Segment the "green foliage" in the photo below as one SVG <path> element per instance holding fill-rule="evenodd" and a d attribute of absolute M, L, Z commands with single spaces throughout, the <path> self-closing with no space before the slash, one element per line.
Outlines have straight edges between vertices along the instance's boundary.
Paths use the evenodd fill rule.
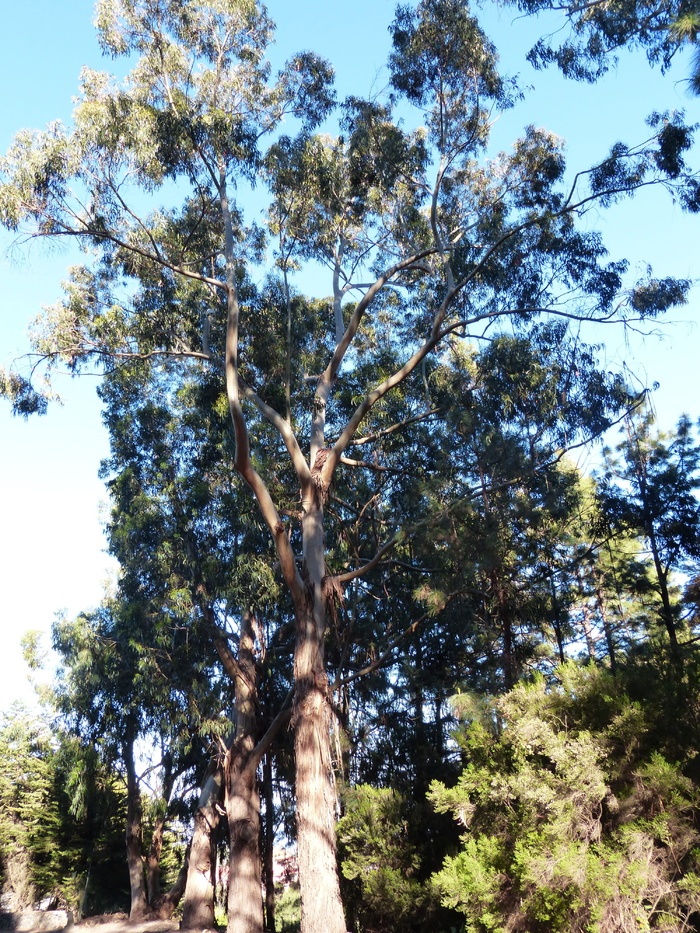
<path fill-rule="evenodd" d="M 49 894 L 77 913 L 123 908 L 127 880 L 121 852 L 123 844 L 123 801 L 111 778 L 68 737 L 52 731 L 46 721 L 18 707 L 3 716 L 0 728 L 0 883 L 15 909 L 30 907 Z"/>
<path fill-rule="evenodd" d="M 616 0 L 603 4 L 581 5 L 574 2 L 557 3 L 553 0 L 518 0 L 512 4 L 530 14 L 554 9 L 564 21 L 556 32 L 540 39 L 527 56 L 536 68 L 556 64 L 567 77 L 581 80 L 594 81 L 616 63 L 616 53 L 626 46 L 645 49 L 650 64 L 659 64 L 663 70 L 668 68 L 673 57 L 685 41 L 694 41 L 692 13 L 695 5 L 687 0 L 674 0 L 661 4 L 648 0 Z"/>
<path fill-rule="evenodd" d="M 633 535 L 641 544 L 640 563 L 630 588 L 649 606 L 650 634 L 656 629 L 665 630 L 675 662 L 680 664 L 679 639 L 687 638 L 678 583 L 681 574 L 692 574 L 700 557 L 700 506 L 696 495 L 700 485 L 700 449 L 688 418 L 681 418 L 675 432 L 666 436 L 655 431 L 651 414 L 644 410 L 626 419 L 623 438 L 614 452 L 606 449 L 606 472 L 599 482 L 599 498 L 602 515 L 610 531 L 610 551 L 615 552 L 618 540 Z"/>
<path fill-rule="evenodd" d="M 602 670 L 568 665 L 558 671 L 557 682 L 548 687 L 543 679 L 519 686 L 490 705 L 490 724 L 480 717 L 465 725 L 458 736 L 467 766 L 453 789 L 435 781 L 429 794 L 438 811 L 452 813 L 465 829 L 461 853 L 448 859 L 434 879 L 444 903 L 463 912 L 469 933 L 521 930 L 551 933 L 693 929 L 693 916 L 700 906 L 696 893 L 698 882 L 696 811 L 699 800 L 694 786 L 675 765 L 656 752 L 641 751 L 647 726 L 644 712 L 627 698 L 619 683 Z"/>
<path fill-rule="evenodd" d="M 301 900 L 298 884 L 290 884 L 283 887 L 277 886 L 276 890 L 275 913 L 275 926 L 277 933 L 299 933 L 301 920 Z"/>
<path fill-rule="evenodd" d="M 348 915 L 362 929 L 386 932 L 398 929 L 412 931 L 432 929 L 431 922 L 439 911 L 436 895 L 421 870 L 422 855 L 418 843 L 420 816 L 419 807 L 394 790 L 362 785 L 347 789 L 343 796 L 344 813 L 337 827 L 339 861 L 344 882 L 344 901 Z"/>
<path fill-rule="evenodd" d="M 145 737 L 160 757 L 159 816 L 167 815 L 177 776 L 197 777 L 208 740 L 224 732 L 229 695 L 212 647 L 233 670 L 242 610 L 264 613 L 267 636 L 261 704 L 270 719 L 292 676 L 292 611 L 297 623 L 294 671 L 305 692 L 336 681 L 344 725 L 355 735 L 354 774 L 403 791 L 351 791 L 341 829 L 344 873 L 357 921 L 385 928 L 437 923 L 428 875 L 443 852 L 421 806 L 430 778 L 450 773 L 446 696 L 467 672 L 475 687 L 497 692 L 575 640 L 570 611 L 578 594 L 585 490 L 564 452 L 601 434 L 631 401 L 622 379 L 600 370 L 595 353 L 546 316 L 599 323 L 652 317 L 685 301 L 689 283 L 648 275 L 630 284 L 625 261 L 609 261 L 601 236 L 579 220 L 595 204 L 606 207 L 648 185 L 661 184 L 694 210 L 700 189 L 686 160 L 693 134 L 677 115 L 653 115 L 651 138 L 639 146 L 616 143 L 602 161 L 569 181 L 562 141 L 551 131 L 529 126 L 508 151 L 486 158 L 492 121 L 519 98 L 518 86 L 500 73 L 495 48 L 462 0 L 424 0 L 398 9 L 391 30 L 390 89 L 375 101 L 349 97 L 326 134 L 315 130 L 333 111 L 332 68 L 313 53 L 300 53 L 275 76 L 267 55 L 275 26 L 256 0 L 99 0 L 95 17 L 101 47 L 131 68 L 125 80 L 85 70 L 71 126 L 19 134 L 0 164 L 0 223 L 12 231 L 84 243 L 89 265 L 72 269 L 62 297 L 33 327 L 34 372 L 99 366 L 112 451 L 104 469 L 113 499 L 109 546 L 123 568 L 115 595 L 95 611 L 55 626 L 55 644 L 65 662 L 58 700 L 76 735 L 106 763 L 128 773 L 131 837 L 141 837 L 134 745 Z M 638 890 L 623 829 L 652 818 L 635 796 L 630 819 L 610 818 L 618 841 L 606 848 L 601 812 L 609 784 L 605 743 L 591 725 L 561 730 L 545 692 L 512 693 L 464 739 L 472 760 L 459 792 L 489 825 L 462 858 L 485 929 L 496 929 L 509 902 L 501 887 L 506 865 L 518 884 L 519 910 L 543 930 L 564 929 L 570 909 L 594 918 L 600 898 L 580 881 L 596 857 L 608 882 L 616 859 L 621 890 Z M 50 390 L 14 373 L 1 375 L 0 389 L 22 414 L 40 409 Z M 605 719 L 615 698 L 595 710 L 605 741 L 627 741 L 635 723 L 632 705 Z M 629 37 L 630 0 L 588 5 L 599 35 L 621 15 Z M 299 295 L 302 266 L 330 273 L 321 295 Z M 312 876 L 304 896 L 330 906 L 335 879 Z M 326 769 L 331 749 L 315 723 L 307 756 Z M 582 75 L 600 50 L 591 46 L 561 60 Z M 300 819 L 300 839 L 332 848 L 332 841 Z M 315 704 L 296 702 L 294 720 L 302 728 Z M 645 789 L 662 779 L 640 769 L 634 772 Z M 569 11 L 589 32 L 588 13 Z M 257 181 L 267 202 L 262 226 Z M 663 845 L 677 854 L 674 828 Z"/>
<path fill-rule="evenodd" d="M 30 907 L 43 895 L 58 887 L 64 868 L 58 848 L 60 828 L 60 814 L 58 802 L 54 793 L 55 766 L 51 735 L 45 723 L 32 719 L 26 711 L 17 710 L 12 714 L 4 716 L 0 733 L 0 845 L 0 858 L 2 865 L 3 889 L 14 894 L 18 908 Z"/>

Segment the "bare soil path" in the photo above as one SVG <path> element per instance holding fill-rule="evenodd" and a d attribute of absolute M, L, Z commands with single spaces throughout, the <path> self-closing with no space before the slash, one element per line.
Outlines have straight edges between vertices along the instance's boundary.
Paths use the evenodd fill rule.
<path fill-rule="evenodd" d="M 77 933 L 174 933 L 179 930 L 179 920 L 160 920 L 144 921 L 136 923 L 129 923 L 125 915 L 106 915 L 104 916 L 92 917 L 75 923 L 67 929 L 66 933 L 73 931 Z M 188 931 L 188 933 L 221 933 L 213 928 L 209 930 Z"/>
<path fill-rule="evenodd" d="M 164 921 L 158 920 L 129 924 L 127 917 L 118 916 L 110 916 L 87 918 L 82 921 L 73 923 L 69 929 L 76 931 L 85 931 L 85 933 L 172 933 L 179 930 L 179 921 L 175 920 Z"/>
<path fill-rule="evenodd" d="M 134 923 L 130 923 L 126 914 L 111 914 L 92 917 L 76 922 L 71 922 L 70 913 L 63 910 L 48 911 L 0 912 L 0 933 L 177 933 L 180 927 L 178 920 L 146 920 Z M 190 931 L 187 933 L 224 933 L 221 929 L 203 929 Z"/>

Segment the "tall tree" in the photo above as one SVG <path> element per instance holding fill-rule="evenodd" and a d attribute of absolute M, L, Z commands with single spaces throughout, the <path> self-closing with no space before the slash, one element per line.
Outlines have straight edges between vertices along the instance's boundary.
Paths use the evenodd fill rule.
<path fill-rule="evenodd" d="M 135 67 L 121 86 L 103 74 L 85 71 L 72 131 L 53 124 L 45 133 L 20 133 L 1 166 L 0 217 L 6 227 L 48 237 L 73 237 L 97 252 L 93 264 L 73 270 L 65 299 L 47 313 L 34 347 L 46 359 L 76 371 L 89 358 L 115 367 L 127 358 L 159 358 L 171 370 L 185 358 L 224 375 L 235 442 L 234 465 L 254 496 L 273 543 L 295 616 L 294 681 L 297 822 L 304 933 L 345 933 L 335 859 L 333 761 L 329 731 L 333 716 L 326 666 L 326 638 L 343 588 L 371 571 L 401 538 L 399 521 L 358 564 L 335 566 L 326 548 L 329 494 L 341 471 L 371 471 L 371 460 L 348 456 L 373 409 L 394 422 L 364 450 L 381 461 L 383 445 L 410 418 L 427 418 L 428 410 L 414 402 L 405 418 L 391 419 L 392 403 L 404 384 L 416 386 L 406 397 L 417 401 L 426 360 L 459 335 L 478 337 L 505 318 L 527 326 L 539 313 L 605 321 L 654 315 L 683 300 L 688 283 L 652 279 L 638 284 L 620 301 L 625 263 L 608 263 L 599 235 L 578 230 L 575 218 L 592 203 L 606 205 L 652 182 L 672 187 L 691 204 L 695 191 L 683 160 L 692 135 L 677 117 L 655 116 L 650 140 L 637 147 L 615 146 L 598 164 L 566 183 L 564 154 L 555 135 L 530 127 L 509 153 L 489 162 L 484 156 L 493 116 L 516 102 L 517 89 L 498 74 L 495 49 L 461 1 L 429 0 L 399 10 L 391 30 L 394 48 L 389 64 L 392 93 L 387 103 L 348 100 L 339 137 L 312 135 L 331 107 L 330 67 L 309 52 L 295 57 L 274 80 L 265 56 L 273 27 L 263 7 L 250 0 L 202 0 L 176 4 L 155 0 L 101 0 L 96 11 L 100 40 L 108 54 L 131 56 Z M 269 230 L 274 237 L 283 313 L 252 285 L 265 258 L 263 231 L 243 220 L 244 201 L 233 198 L 263 165 L 270 195 Z M 300 353 L 288 336 L 298 311 L 288 280 L 295 263 L 315 262 L 329 273 L 331 301 L 313 306 L 317 347 Z M 20 373 L 4 374 L 2 388 L 22 413 L 45 404 Z M 424 128 L 406 132 L 393 112 L 394 103 L 414 111 Z M 297 136 L 281 136 L 283 118 L 291 116 Z M 302 417 L 286 401 L 293 393 L 306 410 Z M 262 417 L 277 436 L 256 431 Z M 353 385 L 356 361 L 363 378 Z"/>
<path fill-rule="evenodd" d="M 207 670 L 189 652 L 185 639 L 171 621 L 145 612 L 144 603 L 126 604 L 107 599 L 97 611 L 73 620 L 61 620 L 54 625 L 54 646 L 64 662 L 54 698 L 65 723 L 87 746 L 95 749 L 107 765 L 121 772 L 126 788 L 126 851 L 131 890 L 130 917 L 140 920 L 150 912 L 170 914 L 182 892 L 179 884 L 169 893 L 160 892 L 160 858 L 167 819 L 173 816 L 178 781 L 186 774 L 194 774 L 202 762 L 202 716 L 193 715 L 194 709 L 207 707 L 213 698 L 206 675 L 198 686 L 196 669 Z M 144 832 L 143 791 L 147 780 L 155 802 L 147 844 Z M 152 750 L 154 760 L 144 764 L 142 753 L 144 744 Z"/>
<path fill-rule="evenodd" d="M 700 447 L 695 440 L 689 418 L 683 417 L 672 435 L 666 436 L 654 432 L 653 417 L 649 411 L 626 418 L 624 438 L 614 453 L 608 450 L 605 475 L 600 484 L 600 495 L 603 511 L 614 529 L 640 536 L 649 570 L 637 575 L 636 587 L 640 596 L 646 590 L 654 594 L 656 605 L 654 613 L 666 632 L 672 656 L 678 664 L 681 659 L 678 632 L 682 623 L 680 589 L 674 590 L 674 575 L 695 571 L 700 555 L 700 508 L 696 493 L 700 485 Z"/>
<path fill-rule="evenodd" d="M 111 441 L 111 456 L 104 466 L 113 498 L 112 518 L 108 528 L 112 552 L 122 564 L 118 588 L 120 599 L 131 605 L 148 605 L 152 614 L 173 619 L 173 625 L 184 632 L 191 652 L 199 652 L 201 658 L 192 665 L 195 678 L 201 678 L 217 655 L 223 674 L 213 674 L 218 686 L 209 703 L 224 702 L 229 718 L 218 725 L 209 721 L 201 724 L 214 732 L 214 754 L 203 783 L 201 801 L 196 814 L 183 911 L 183 926 L 195 928 L 214 924 L 214 850 L 219 809 L 225 805 L 230 836 L 229 886 L 230 894 L 229 930 L 262 929 L 258 833 L 255 828 L 259 806 L 256 765 L 290 715 L 284 701 L 264 719 L 257 714 L 263 668 L 269 681 L 276 673 L 274 664 L 262 663 L 274 637 L 274 626 L 258 624 L 259 612 L 270 620 L 270 608 L 278 597 L 267 538 L 260 535 L 257 522 L 249 514 L 249 500 L 235 484 L 228 448 L 230 443 L 221 412 L 211 406 L 212 385 L 201 373 L 191 372 L 191 381 L 173 387 L 172 379 L 145 362 L 108 376 L 101 390 Z"/>

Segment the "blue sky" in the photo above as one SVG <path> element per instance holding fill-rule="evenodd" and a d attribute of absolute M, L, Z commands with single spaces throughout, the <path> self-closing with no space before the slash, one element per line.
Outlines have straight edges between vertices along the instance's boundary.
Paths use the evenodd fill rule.
<path fill-rule="evenodd" d="M 48 632 L 56 611 L 74 613 L 97 604 L 111 568 L 100 529 L 106 498 L 96 470 L 108 449 L 91 378 L 60 383 L 65 405 L 28 422 L 12 419 L 6 408 L 0 408 L 0 666 L 0 711 L 16 696 L 29 696 L 19 645 L 22 633 L 32 628 Z M 535 87 L 524 104 L 504 117 L 494 131 L 498 146 L 506 149 L 528 122 L 544 126 L 568 140 L 570 165 L 581 168 L 602 155 L 616 138 L 638 141 L 644 137 L 644 116 L 652 110 L 686 108 L 691 118 L 700 119 L 700 100 L 688 98 L 682 81 L 687 63 L 680 61 L 666 77 L 650 70 L 641 54 L 624 56 L 617 71 L 595 87 L 564 82 L 557 73 L 533 73 L 522 56 L 538 25 L 488 6 L 488 21 L 507 70 Z M 61 119 L 68 123 L 81 65 L 110 69 L 110 62 L 101 59 L 91 23 L 92 0 L 25 0 L 21 5 L 4 3 L 0 53 L 0 81 L 4 99 L 0 115 L 0 147 L 4 151 L 17 130 Z M 297 49 L 310 47 L 329 58 L 336 68 L 339 94 L 371 95 L 386 85 L 387 27 L 393 16 L 394 0 L 296 0 L 271 0 L 267 7 L 279 26 L 276 55 L 280 63 Z M 647 382 L 662 383 L 655 397 L 661 425 L 670 428 L 682 411 L 700 417 L 698 299 L 695 293 L 688 307 L 663 324 L 663 339 L 608 330 L 594 334 L 611 369 L 627 365 Z M 688 218 L 658 193 L 646 192 L 638 200 L 608 213 L 590 216 L 588 221 L 602 229 L 613 258 L 627 257 L 635 269 L 650 261 L 658 274 L 697 277 L 699 217 Z M 0 233 L 0 362 L 7 363 L 22 350 L 26 323 L 45 305 L 57 299 L 71 253 L 47 250 L 40 244 L 22 246 Z"/>

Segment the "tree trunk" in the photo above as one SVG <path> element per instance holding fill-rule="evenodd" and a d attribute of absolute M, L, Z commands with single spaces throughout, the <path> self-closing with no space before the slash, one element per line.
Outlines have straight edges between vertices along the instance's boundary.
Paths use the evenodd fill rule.
<path fill-rule="evenodd" d="M 159 896 L 156 902 L 151 904 L 151 915 L 154 919 L 167 920 L 171 918 L 185 891 L 188 871 L 189 856 L 188 852 L 175 882 L 167 892 Z"/>
<path fill-rule="evenodd" d="M 429 742 L 425 718 L 425 698 L 422 686 L 423 676 L 423 654 L 421 636 L 417 636 L 415 646 L 415 659 L 412 682 L 412 690 L 413 718 L 415 726 L 414 741 L 414 772 L 413 785 L 416 800 L 423 801 L 428 788 L 428 766 Z"/>
<path fill-rule="evenodd" d="M 257 790 L 255 769 L 247 767 L 247 760 L 252 749 L 242 748 L 235 745 L 229 752 L 226 770 L 226 809 L 230 831 L 229 884 L 228 901 L 228 933 L 264 933 L 259 841 L 260 825 L 259 796 Z"/>
<path fill-rule="evenodd" d="M 655 532 L 651 520 L 646 523 L 658 585 L 662 603 L 662 609 L 661 616 L 669 637 L 671 659 L 677 669 L 681 669 L 681 659 L 675 625 L 675 620 L 668 587 L 668 573 L 662 564 Z"/>
<path fill-rule="evenodd" d="M 220 819 L 219 807 L 223 797 L 223 771 L 216 759 L 212 759 L 202 785 L 198 809 L 195 815 L 194 828 L 191 844 L 183 908 L 181 929 L 213 928 L 215 921 L 215 877 L 216 855 L 216 832 Z"/>
<path fill-rule="evenodd" d="M 149 906 L 153 907 L 159 902 L 161 895 L 161 883 L 160 860 L 162 852 L 164 830 L 166 821 L 165 816 L 161 815 L 155 820 L 150 848 L 146 860 L 146 875 L 147 897 Z"/>
<path fill-rule="evenodd" d="M 345 933 L 346 927 L 340 895 L 336 857 L 335 819 L 336 797 L 333 776 L 330 735 L 331 711 L 328 685 L 323 662 L 324 613 L 319 612 L 319 600 L 315 600 L 315 612 L 308 606 L 305 614 L 298 614 L 298 633 L 295 657 L 295 681 L 296 687 L 294 721 L 295 729 L 296 786 L 299 872 L 302 910 L 301 933 Z"/>
<path fill-rule="evenodd" d="M 264 874 L 265 896 L 265 928 L 268 933 L 275 933 L 275 897 L 274 874 L 274 794 L 272 764 L 272 755 L 269 750 L 265 756 L 263 768 L 263 782 L 265 806 L 264 837 Z"/>
<path fill-rule="evenodd" d="M 581 610 L 581 626 L 586 645 L 589 663 L 593 663 L 597 660 L 596 649 L 596 642 L 593 631 L 592 618 L 592 609 L 585 603 Z"/>
<path fill-rule="evenodd" d="M 131 901 L 129 918 L 131 922 L 142 920 L 148 914 L 148 909 L 143 860 L 142 837 L 142 810 L 140 790 L 136 773 L 134 759 L 134 738 L 128 734 L 124 746 L 124 758 L 127 775 L 127 808 L 126 831 L 126 848 L 130 885 Z"/>
<path fill-rule="evenodd" d="M 260 809 L 257 785 L 255 752 L 257 738 L 256 710 L 258 668 L 255 657 L 256 620 L 252 612 L 246 612 L 242 618 L 235 684 L 235 737 L 226 755 L 224 768 L 225 780 L 225 803 L 230 835 L 228 910 L 228 933 L 264 933 L 261 878 L 260 841 Z"/>
<path fill-rule="evenodd" d="M 501 629 L 503 648 L 503 683 L 506 691 L 512 689 L 517 678 L 515 653 L 514 648 L 514 638 L 512 608 L 498 573 L 494 572 L 491 576 L 492 587 L 496 597 L 496 610 Z"/>

